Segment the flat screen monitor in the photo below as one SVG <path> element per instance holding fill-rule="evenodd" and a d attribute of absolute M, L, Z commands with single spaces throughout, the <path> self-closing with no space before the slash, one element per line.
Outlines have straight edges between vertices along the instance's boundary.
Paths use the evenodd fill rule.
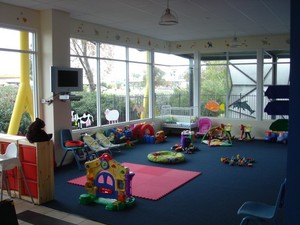
<path fill-rule="evenodd" d="M 67 93 L 74 92 L 83 91 L 83 72 L 82 68 L 78 68 L 60 67 L 52 66 L 51 69 L 51 91 L 56 94 L 63 93 Z"/>

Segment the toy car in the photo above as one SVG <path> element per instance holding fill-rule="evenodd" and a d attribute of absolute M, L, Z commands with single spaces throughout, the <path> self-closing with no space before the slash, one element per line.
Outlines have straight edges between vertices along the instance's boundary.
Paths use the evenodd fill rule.
<path fill-rule="evenodd" d="M 265 138 L 264 139 L 265 142 L 276 142 L 277 140 L 278 134 L 276 133 L 271 131 L 267 131 L 266 134 Z"/>
<path fill-rule="evenodd" d="M 278 142 L 286 144 L 288 140 L 288 132 L 281 132 L 278 134 L 277 141 Z"/>

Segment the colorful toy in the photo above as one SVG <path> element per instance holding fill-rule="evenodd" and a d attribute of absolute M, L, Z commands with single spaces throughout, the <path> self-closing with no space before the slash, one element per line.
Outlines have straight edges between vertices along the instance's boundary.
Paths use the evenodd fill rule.
<path fill-rule="evenodd" d="M 203 137 L 201 142 L 211 147 L 214 146 L 232 146 L 232 141 L 231 136 L 222 126 L 218 126 L 210 129 Z"/>
<path fill-rule="evenodd" d="M 277 142 L 286 144 L 288 141 L 288 132 L 279 132 L 277 139 Z"/>
<path fill-rule="evenodd" d="M 221 126 L 229 135 L 231 139 L 234 139 L 234 136 L 231 135 L 231 131 L 232 125 L 229 123 L 225 124 L 221 124 Z M 222 134 L 221 134 L 222 136 L 224 135 Z"/>
<path fill-rule="evenodd" d="M 85 162 L 86 174 L 86 179 L 85 188 L 88 192 L 86 194 L 82 194 L 79 199 L 81 204 L 89 204 L 93 202 L 105 205 L 105 209 L 110 210 L 122 210 L 126 208 L 134 205 L 136 199 L 132 196 L 131 189 L 131 181 L 135 174 L 128 169 L 127 167 L 123 166 L 112 158 L 108 153 L 104 153 L 100 157 L 90 161 Z"/>
<path fill-rule="evenodd" d="M 199 137 L 205 135 L 210 128 L 212 127 L 212 123 L 211 119 L 207 118 L 200 118 L 198 121 L 198 132 L 196 132 L 196 136 Z"/>
<path fill-rule="evenodd" d="M 182 162 L 186 159 L 185 158 L 184 154 L 180 152 L 164 151 L 156 151 L 158 152 L 153 152 L 148 154 L 147 156 L 148 160 L 154 162 L 159 163 L 174 164 Z"/>
<path fill-rule="evenodd" d="M 142 123 L 135 125 L 133 129 L 132 130 L 132 134 L 133 138 L 136 138 L 142 140 L 144 136 L 145 135 L 154 136 L 154 129 L 152 125 L 148 123 Z"/>
<path fill-rule="evenodd" d="M 156 131 L 155 138 L 155 142 L 156 144 L 165 142 L 167 138 L 167 136 L 166 136 L 164 131 L 158 131 L 157 133 Z"/>
<path fill-rule="evenodd" d="M 267 131 L 265 133 L 264 141 L 267 142 L 276 142 L 278 135 L 278 133 L 277 132 Z"/>
<path fill-rule="evenodd" d="M 125 126 L 124 129 L 120 128 L 112 128 L 108 130 L 105 132 L 106 136 L 110 137 L 110 141 L 115 144 L 118 144 L 123 143 L 128 141 L 126 140 L 132 140 L 132 130 L 128 127 L 130 126 Z"/>
<path fill-rule="evenodd" d="M 189 154 L 191 154 L 197 150 L 199 149 L 196 147 L 191 143 L 190 144 L 190 139 L 187 139 L 186 137 L 184 144 L 185 145 L 176 144 L 170 148 L 172 149 L 170 150 L 174 150 L 176 152 L 181 152 Z"/>
<path fill-rule="evenodd" d="M 251 125 L 247 124 L 249 125 L 245 125 L 241 124 L 241 129 L 240 127 L 241 133 L 239 140 L 242 141 L 242 140 L 246 141 L 250 141 L 254 139 L 254 137 L 251 137 L 251 127 L 252 129 Z"/>
<path fill-rule="evenodd" d="M 181 132 L 181 144 L 184 148 L 187 147 L 188 147 L 188 145 L 194 142 L 195 138 L 194 131 L 189 130 L 185 130 Z M 190 140 L 188 143 L 186 139 L 190 139 Z M 188 144 L 185 144 L 186 143 Z"/>
<path fill-rule="evenodd" d="M 155 142 L 155 136 L 151 135 L 149 135 L 145 134 L 143 137 L 142 141 L 145 143 L 147 143 L 154 144 Z"/>
<path fill-rule="evenodd" d="M 253 167 L 253 163 L 256 161 L 252 158 L 244 157 L 242 157 L 238 154 L 236 157 L 232 156 L 231 158 L 223 157 L 219 160 L 223 163 L 226 164 L 233 166 L 237 166 L 235 165 L 242 167 Z"/>
<path fill-rule="evenodd" d="M 266 134 L 264 139 L 266 143 L 267 142 L 277 142 L 286 144 L 288 141 L 288 120 L 286 119 L 278 119 L 271 124 L 269 128 L 271 130 L 266 131 L 265 134 Z"/>

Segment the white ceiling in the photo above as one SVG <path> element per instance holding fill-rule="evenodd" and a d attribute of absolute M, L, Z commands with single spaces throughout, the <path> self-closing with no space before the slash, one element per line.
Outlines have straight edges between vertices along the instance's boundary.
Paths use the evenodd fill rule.
<path fill-rule="evenodd" d="M 205 39 L 223 38 L 232 37 L 236 32 L 236 36 L 271 35 L 290 33 L 290 0 L 169 0 L 169 8 L 177 13 L 179 20 L 179 24 L 172 26 L 159 26 L 158 22 L 167 4 L 167 0 L 0 0 L 0 2 L 16 5 L 39 10 L 56 9 L 69 12 L 72 18 L 90 22 L 155 38 L 163 40 L 173 41 Z"/>

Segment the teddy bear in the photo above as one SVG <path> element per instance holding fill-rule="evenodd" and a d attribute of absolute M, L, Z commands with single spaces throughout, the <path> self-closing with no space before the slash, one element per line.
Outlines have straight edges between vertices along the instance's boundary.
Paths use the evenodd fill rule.
<path fill-rule="evenodd" d="M 29 125 L 28 130 L 26 134 L 26 137 L 27 139 L 30 143 L 47 141 L 51 140 L 52 136 L 52 134 L 47 134 L 44 130 L 45 124 L 43 120 L 39 118 L 35 118 L 37 119 Z"/>

